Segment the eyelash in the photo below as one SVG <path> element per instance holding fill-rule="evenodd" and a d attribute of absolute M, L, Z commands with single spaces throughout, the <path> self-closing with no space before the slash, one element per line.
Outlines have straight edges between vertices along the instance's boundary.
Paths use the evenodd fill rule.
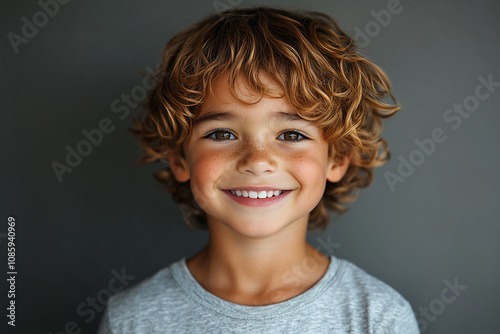
<path fill-rule="evenodd" d="M 227 129 L 221 129 L 216 129 L 212 131 L 205 136 L 203 137 L 217 142 L 227 141 L 223 139 L 218 139 L 211 136 L 213 136 L 217 133 L 219 132 L 223 132 L 228 133 L 234 136 L 234 135 L 231 131 Z"/>
<path fill-rule="evenodd" d="M 213 137 L 216 133 L 221 132 L 229 133 L 231 135 L 235 137 L 235 135 L 230 130 L 221 128 L 222 129 L 216 129 L 212 131 L 202 138 L 206 138 L 217 142 L 221 142 L 226 141 L 232 139 L 218 139 L 214 137 Z M 299 142 L 303 140 L 307 140 L 311 139 L 309 138 L 300 132 L 295 130 L 284 130 L 279 136 L 279 137 L 283 136 L 287 133 L 292 133 L 297 134 L 301 138 L 293 140 L 282 140 L 287 142 L 294 143 Z"/>

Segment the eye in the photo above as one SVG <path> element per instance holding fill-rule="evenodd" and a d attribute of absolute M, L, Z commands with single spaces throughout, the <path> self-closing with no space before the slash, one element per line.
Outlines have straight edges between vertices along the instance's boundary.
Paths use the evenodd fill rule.
<path fill-rule="evenodd" d="M 309 139 L 302 134 L 296 131 L 284 131 L 278 138 L 278 139 L 291 142 L 297 142 L 305 139 Z"/>
<path fill-rule="evenodd" d="M 229 131 L 224 129 L 223 129 L 218 129 L 209 133 L 205 138 L 209 138 L 216 141 L 220 141 L 233 140 L 237 138 Z"/>

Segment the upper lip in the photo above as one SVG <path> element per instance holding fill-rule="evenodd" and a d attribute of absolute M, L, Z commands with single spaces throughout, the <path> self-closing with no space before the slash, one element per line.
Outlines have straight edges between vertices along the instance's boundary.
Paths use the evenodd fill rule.
<path fill-rule="evenodd" d="M 237 191 L 235 190 L 243 191 L 243 190 L 259 192 L 262 191 L 268 191 L 283 190 L 287 190 L 282 188 L 276 187 L 265 186 L 257 187 L 253 187 L 249 186 L 247 187 L 237 187 L 228 189 L 226 190 L 230 190 Z"/>

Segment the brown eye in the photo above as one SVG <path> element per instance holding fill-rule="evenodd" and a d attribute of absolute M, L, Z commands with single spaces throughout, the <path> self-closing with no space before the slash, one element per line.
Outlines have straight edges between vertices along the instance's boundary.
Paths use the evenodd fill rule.
<path fill-rule="evenodd" d="M 219 131 L 214 135 L 216 135 L 216 139 L 220 140 L 229 139 L 230 137 L 230 133 L 226 132 Z"/>
<path fill-rule="evenodd" d="M 300 141 L 304 139 L 308 139 L 303 135 L 295 131 L 287 131 L 283 133 L 277 138 L 285 141 L 294 142 Z"/>
<path fill-rule="evenodd" d="M 228 140 L 235 139 L 234 135 L 230 132 L 225 130 L 217 130 L 215 131 L 214 131 L 206 137 L 208 137 L 217 141 L 223 141 Z"/>
<path fill-rule="evenodd" d="M 284 138 L 287 140 L 297 140 L 298 138 L 298 134 L 293 132 L 288 132 L 284 134 Z"/>

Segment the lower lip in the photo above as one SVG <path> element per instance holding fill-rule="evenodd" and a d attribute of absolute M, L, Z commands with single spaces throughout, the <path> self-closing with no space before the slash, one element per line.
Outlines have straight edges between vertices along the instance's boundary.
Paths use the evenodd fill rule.
<path fill-rule="evenodd" d="M 267 206 L 275 203 L 280 201 L 286 197 L 291 191 L 290 190 L 286 190 L 281 194 L 277 196 L 273 196 L 269 198 L 254 198 L 239 196 L 237 196 L 233 194 L 228 190 L 226 190 L 225 193 L 231 198 L 235 201 L 241 204 L 248 206 Z"/>

